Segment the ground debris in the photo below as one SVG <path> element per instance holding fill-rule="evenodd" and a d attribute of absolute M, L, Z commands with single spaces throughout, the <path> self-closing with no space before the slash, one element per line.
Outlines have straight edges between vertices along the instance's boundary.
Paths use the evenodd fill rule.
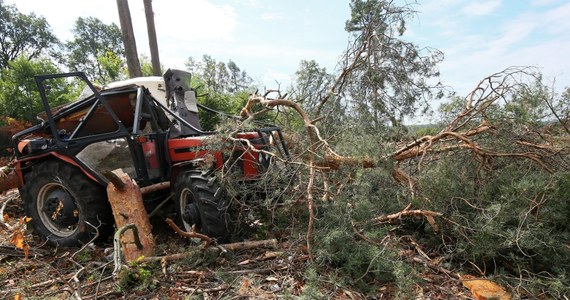
<path fill-rule="evenodd" d="M 115 278 L 112 273 L 113 267 L 105 248 L 112 248 L 111 244 L 90 244 L 80 248 L 51 247 L 30 233 L 26 233 L 26 240 L 30 247 L 29 257 L 25 260 L 23 251 L 17 249 L 9 243 L 11 232 L 7 226 L 0 226 L 0 299 L 24 299 L 33 298 L 64 299 L 68 298 L 95 299 L 185 299 L 195 297 L 205 299 L 278 299 L 310 295 L 312 289 L 317 289 L 319 294 L 330 299 L 393 299 L 396 286 L 378 283 L 371 295 L 354 288 L 323 280 L 316 286 L 308 282 L 305 273 L 311 264 L 305 247 L 299 247 L 300 242 L 286 239 L 261 241 L 261 245 L 254 241 L 234 245 L 220 251 L 204 251 L 201 244 L 191 244 L 171 230 L 160 233 L 157 242 L 157 255 L 166 257 L 185 252 L 194 254 L 171 260 L 139 260 L 124 267 Z M 470 292 L 458 280 L 454 280 L 447 275 L 426 267 L 420 277 L 424 279 L 416 288 L 416 299 L 470 299 Z M 13 196 L 3 212 L 9 217 L 10 226 L 24 216 L 19 198 Z M 238 247 L 234 249 L 235 245 L 257 245 L 254 247 Z M 165 224 L 163 219 L 156 222 Z M 5 196 L 0 204 L 4 204 Z"/>

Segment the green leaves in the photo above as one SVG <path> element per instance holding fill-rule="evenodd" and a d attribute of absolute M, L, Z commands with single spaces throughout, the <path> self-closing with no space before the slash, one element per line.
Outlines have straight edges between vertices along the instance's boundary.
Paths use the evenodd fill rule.
<path fill-rule="evenodd" d="M 335 93 L 345 95 L 349 112 L 353 120 L 357 121 L 365 130 L 373 131 L 385 129 L 386 126 L 399 126 L 406 117 L 414 117 L 418 111 L 427 111 L 428 101 L 441 96 L 439 83 L 431 83 L 439 74 L 436 66 L 444 57 L 440 51 L 420 47 L 401 38 L 405 31 L 405 23 L 414 13 L 410 5 L 399 6 L 391 1 L 374 0 L 370 1 L 354 0 L 351 4 L 351 19 L 346 22 L 345 30 L 350 33 L 352 41 L 343 56 L 341 64 L 345 67 L 333 89 Z"/>
<path fill-rule="evenodd" d="M 14 5 L 7 5 L 0 1 L 0 70 L 9 67 L 9 62 L 21 56 L 25 57 L 28 59 L 37 58 L 43 53 L 59 44 L 59 41 L 52 32 L 50 27 L 44 17 L 38 17 L 33 13 L 26 15 L 19 12 Z"/>
<path fill-rule="evenodd" d="M 230 60 L 227 64 L 223 62 L 219 62 L 208 55 L 204 55 L 202 59 L 198 61 L 191 57 L 189 57 L 186 63 L 186 69 L 192 73 L 192 87 L 197 90 L 198 102 L 212 109 L 232 115 L 237 115 L 247 101 L 249 95 L 253 89 L 252 80 L 247 73 L 239 68 L 236 63 Z M 221 116 L 204 110 L 200 110 L 199 115 L 202 128 L 206 130 L 215 130 L 222 120 Z"/>
<path fill-rule="evenodd" d="M 60 72 L 53 63 L 45 59 L 40 59 L 31 61 L 22 56 L 10 62 L 8 68 L 0 70 L 0 110 L 2 114 L 16 119 L 37 122 L 36 118 L 36 114 L 44 110 L 34 77 L 34 75 L 55 73 Z M 47 91 L 52 94 L 52 99 L 58 99 L 58 104 L 64 103 L 70 100 L 73 93 L 67 89 L 54 89 Z"/>
<path fill-rule="evenodd" d="M 121 67 L 124 62 L 124 51 L 119 27 L 115 24 L 105 24 L 99 19 L 92 17 L 83 18 L 79 17 L 76 21 L 73 29 L 74 39 L 65 43 L 66 48 L 66 52 L 65 64 L 73 71 L 81 71 L 86 73 L 92 82 L 106 83 L 123 79 L 126 77 L 124 72 Z"/>

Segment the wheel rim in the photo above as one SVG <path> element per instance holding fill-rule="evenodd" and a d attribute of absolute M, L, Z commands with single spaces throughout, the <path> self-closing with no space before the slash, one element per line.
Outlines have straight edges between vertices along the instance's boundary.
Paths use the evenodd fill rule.
<path fill-rule="evenodd" d="M 179 209 L 182 215 L 182 220 L 185 231 L 190 231 L 195 223 L 198 230 L 199 229 L 200 219 L 198 208 L 194 202 L 192 196 L 192 191 L 188 188 L 184 188 L 180 194 L 179 205 L 180 205 Z"/>
<path fill-rule="evenodd" d="M 39 189 L 37 200 L 37 210 L 42 223 L 53 234 L 62 237 L 68 237 L 75 233 L 78 228 L 80 214 L 73 197 L 65 187 L 59 183 L 48 183 Z"/>

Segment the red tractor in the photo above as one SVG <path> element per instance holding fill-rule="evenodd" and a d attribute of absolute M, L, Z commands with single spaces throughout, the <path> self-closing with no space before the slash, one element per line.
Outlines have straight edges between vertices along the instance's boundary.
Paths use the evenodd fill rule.
<path fill-rule="evenodd" d="M 256 182 L 275 159 L 265 151 L 272 151 L 287 159 L 289 154 L 279 127 L 271 126 L 234 134 L 233 144 L 222 147 L 212 141 L 223 137 L 217 133 L 202 130 L 198 116 L 198 109 L 214 111 L 197 103 L 195 91 L 190 85 L 190 73 L 177 70 L 168 70 L 163 77 L 136 78 L 102 87 L 95 87 L 82 72 L 35 76 L 45 110 L 39 115 L 40 123 L 14 135 L 13 141 L 17 149 L 17 161 L 16 166 L 24 208 L 35 233 L 46 238 L 50 243 L 65 246 L 77 245 L 91 240 L 97 232 L 104 238 L 113 232 L 114 221 L 105 188 L 109 180 L 102 174 L 120 168 L 143 187 L 163 182 L 170 182 L 170 191 L 155 194 L 144 202 L 159 203 L 166 198 L 174 196 L 175 209 L 180 224 L 188 231 L 193 225 L 197 231 L 222 241 L 229 238 L 227 211 L 228 202 L 216 174 L 225 166 L 238 166 L 239 182 Z M 53 90 L 63 84 L 85 85 L 83 92 L 75 102 L 53 107 Z"/>

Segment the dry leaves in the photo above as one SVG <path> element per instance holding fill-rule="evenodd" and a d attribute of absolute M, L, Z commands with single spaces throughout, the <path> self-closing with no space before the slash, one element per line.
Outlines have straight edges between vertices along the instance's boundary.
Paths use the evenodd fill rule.
<path fill-rule="evenodd" d="M 29 246 L 25 239 L 26 230 L 27 226 L 26 225 L 30 220 L 31 222 L 31 218 L 25 216 L 20 218 L 17 225 L 13 230 L 11 237 L 11 242 L 16 248 L 24 251 L 25 257 L 27 260 L 29 253 Z"/>

